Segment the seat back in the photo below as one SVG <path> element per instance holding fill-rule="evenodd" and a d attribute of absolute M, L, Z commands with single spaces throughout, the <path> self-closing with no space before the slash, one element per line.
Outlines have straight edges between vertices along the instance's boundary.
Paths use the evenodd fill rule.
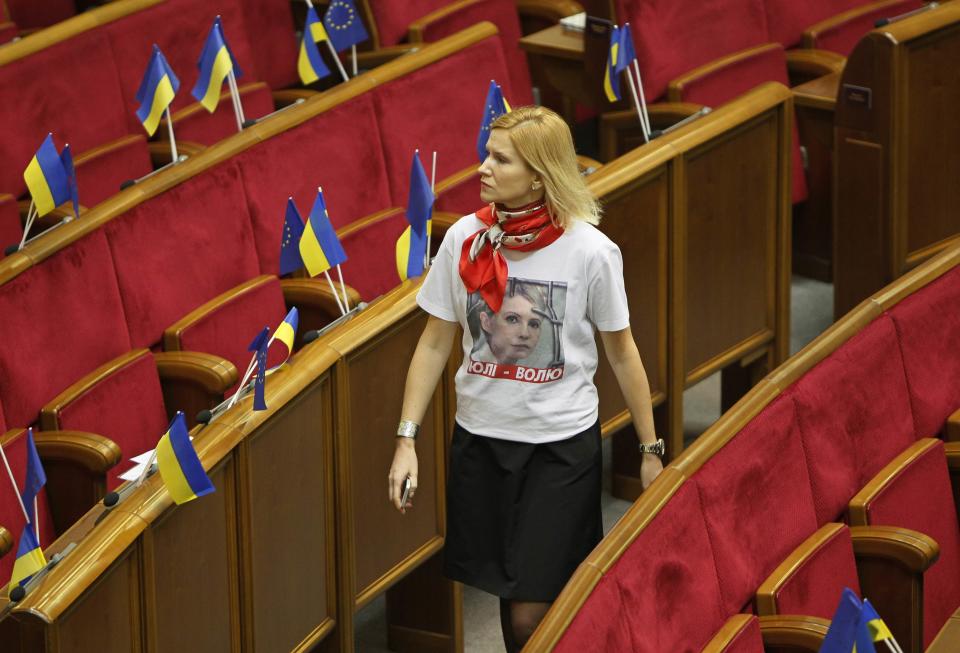
<path fill-rule="evenodd" d="M 174 131 L 177 138 L 206 145 L 211 145 L 232 135 L 237 133 L 237 124 L 229 89 L 225 85 L 214 113 L 208 112 L 198 101 L 178 111 L 172 115 L 174 123 Z M 264 82 L 255 82 L 242 85 L 237 88 L 245 119 L 249 120 L 260 118 L 272 112 L 274 107 L 270 89 Z M 165 128 L 165 119 L 163 122 L 161 129 Z"/>
<path fill-rule="evenodd" d="M 295 37 L 293 14 L 289 0 L 241 0 L 248 36 L 257 43 L 251 52 L 254 58 L 256 76 L 251 78 L 263 80 L 274 90 L 300 84 L 297 69 L 298 43 Z"/>
<path fill-rule="evenodd" d="M 388 46 L 397 44 L 406 39 L 410 23 L 430 13 L 447 5 L 451 4 L 450 0 L 419 0 L 415 2 L 397 2 L 393 0 L 366 0 L 362 3 L 369 9 L 371 21 L 365 21 L 369 33 L 376 39 L 379 46 Z"/>
<path fill-rule="evenodd" d="M 853 49 L 863 36 L 872 30 L 878 20 L 906 13 L 921 8 L 927 3 L 923 0 L 893 0 L 878 6 L 875 10 L 859 13 L 855 18 L 835 24 L 828 29 L 817 31 L 816 37 L 810 45 L 815 48 L 832 51 L 845 56 L 849 56 Z"/>
<path fill-rule="evenodd" d="M 804 2 L 797 2 L 793 0 L 764 0 L 767 21 L 771 40 L 780 43 L 786 48 L 790 48 L 800 44 L 804 31 L 820 21 L 841 13 L 864 3 L 864 0 L 808 0 Z"/>
<path fill-rule="evenodd" d="M 940 547 L 940 558 L 924 573 L 923 590 L 923 643 L 926 648 L 960 604 L 960 530 L 942 441 L 925 438 L 919 440 L 875 475 L 850 502 L 849 513 L 851 525 L 880 525 L 904 527 L 924 533 L 934 539 Z"/>
<path fill-rule="evenodd" d="M 74 430 L 91 432 L 108 438 L 118 445 L 125 460 L 155 447 L 158 439 L 165 432 L 168 422 L 156 364 L 152 355 L 147 349 L 138 349 L 124 354 L 96 369 L 45 405 L 41 411 L 40 420 L 43 430 Z M 124 462 L 113 469 L 107 480 L 107 489 L 111 490 L 121 483 L 117 475 L 126 471 L 130 465 Z"/>
<path fill-rule="evenodd" d="M 19 36 L 19 28 L 15 23 L 7 21 L 0 21 L 0 45 L 11 41 Z"/>
<path fill-rule="evenodd" d="M 345 279 L 359 294 L 364 301 L 370 301 L 400 284 L 400 279 L 397 272 L 395 250 L 396 242 L 407 225 L 404 209 L 394 209 L 378 213 L 337 231 L 342 245 L 349 258 L 342 266 Z"/>
<path fill-rule="evenodd" d="M 78 190 L 80 201 L 84 206 L 91 207 L 119 192 L 120 184 L 125 181 L 138 178 L 151 172 L 153 168 L 146 138 L 139 134 L 132 134 L 82 153 L 74 159 Z"/>
<path fill-rule="evenodd" d="M 0 444 L 9 463 L 18 489 L 16 494 L 4 469 L 0 471 L 0 525 L 7 529 L 14 540 L 13 548 L 8 554 L 0 557 L 0 584 L 6 584 L 10 579 L 16 555 L 19 539 L 26 522 L 17 495 L 24 486 L 26 471 L 27 443 L 27 431 L 23 429 L 15 429 L 0 435 Z M 46 548 L 56 537 L 45 488 L 37 495 L 37 504 L 40 528 L 40 546 Z"/>
<path fill-rule="evenodd" d="M 6 194 L 0 194 L 0 247 L 4 248 L 8 245 L 19 242 L 23 234 L 21 221 L 18 204 L 16 200 L 12 195 Z"/>
<path fill-rule="evenodd" d="M 39 3 L 35 0 L 6 0 L 8 10 L 12 19 L 24 28 L 41 28 L 50 26 L 74 16 L 77 12 L 74 0 L 45 0 Z"/>

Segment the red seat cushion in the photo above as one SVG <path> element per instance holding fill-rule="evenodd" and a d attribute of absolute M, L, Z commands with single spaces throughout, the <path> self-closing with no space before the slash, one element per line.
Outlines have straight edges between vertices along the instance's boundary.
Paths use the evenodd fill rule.
<path fill-rule="evenodd" d="M 943 444 L 937 440 L 927 440 L 930 446 L 919 445 L 921 452 L 899 471 L 867 506 L 867 520 L 869 525 L 883 525 L 903 527 L 918 531 L 932 537 L 940 546 L 940 557 L 924 574 L 923 600 L 924 610 L 924 648 L 930 643 L 950 616 L 960 605 L 960 533 Z"/>
<path fill-rule="evenodd" d="M 198 103 L 193 104 L 173 115 L 175 138 L 210 145 L 238 133 L 237 123 L 229 90 L 226 83 L 216 110 L 211 114 Z M 272 112 L 274 107 L 271 91 L 265 83 L 258 83 L 242 85 L 238 88 L 243 110 L 244 118 L 248 120 L 262 117 Z"/>
<path fill-rule="evenodd" d="M 724 614 L 738 612 L 754 595 L 756 589 L 787 555 L 817 528 L 812 495 L 793 402 L 782 396 L 770 404 L 695 473 L 693 478 L 700 489 L 705 519 L 715 555 Z"/>
<path fill-rule="evenodd" d="M 331 223 L 337 228 L 390 206 L 390 191 L 371 95 L 365 93 L 292 129 L 265 140 L 238 155 L 237 160 L 241 169 L 262 273 L 277 274 L 282 227 L 288 198 L 292 195 L 305 221 L 315 200 L 318 186 L 322 185 Z"/>
<path fill-rule="evenodd" d="M 480 188 L 478 175 L 472 175 L 458 183 L 446 188 L 438 195 L 435 205 L 436 210 L 449 212 L 461 215 L 467 215 L 474 212 L 483 206 L 479 194 Z"/>
<path fill-rule="evenodd" d="M 19 539 L 26 521 L 16 495 L 10 483 L 5 470 L 0 470 L 3 476 L 0 486 L 0 525 L 9 531 L 14 541 L 12 551 L 0 558 L 0 582 L 6 584 L 10 579 L 16 555 Z M 27 438 L 26 430 L 8 432 L 0 436 L 0 440 L 17 484 L 17 488 L 23 488 L 26 474 Z M 46 548 L 56 537 L 45 488 L 37 496 L 40 530 L 40 546 Z"/>
<path fill-rule="evenodd" d="M 298 42 L 296 38 L 290 0 L 242 0 L 245 22 L 250 40 L 256 43 L 256 47 L 251 49 L 256 69 L 251 71 L 251 78 L 263 80 L 273 89 L 277 89 L 300 84 L 297 70 Z"/>
<path fill-rule="evenodd" d="M 855 19 L 835 26 L 831 29 L 821 32 L 813 45 L 817 48 L 832 51 L 845 56 L 849 56 L 853 49 L 863 36 L 874 29 L 877 20 L 894 16 L 909 12 L 922 7 L 926 4 L 923 0 L 901 0 L 903 1 L 860 15 Z"/>
<path fill-rule="evenodd" d="M 908 384 L 916 434 L 921 437 L 935 435 L 940 432 L 947 418 L 960 407 L 960 384 L 944 380 L 960 378 L 960 312 L 956 311 L 960 303 L 960 268 L 955 268 L 938 279 L 912 294 L 891 309 L 889 314 L 895 324 Z"/>
<path fill-rule="evenodd" d="M 610 576 L 604 576 L 597 584 L 584 604 L 576 613 L 557 644 L 552 650 L 556 653 L 578 653 L 589 650 L 605 651 L 611 653 L 631 653 L 635 651 L 629 626 L 630 616 L 625 610 L 618 581 Z"/>
<path fill-rule="evenodd" d="M 0 45 L 11 41 L 19 35 L 19 28 L 14 22 L 0 22 Z"/>
<path fill-rule="evenodd" d="M 788 48 L 798 45 L 802 39 L 803 32 L 818 22 L 860 5 L 865 4 L 865 0 L 811 0 L 800 2 L 793 0 L 764 0 L 771 41 L 777 41 Z"/>
<path fill-rule="evenodd" d="M 882 316 L 855 335 L 791 386 L 786 393 L 796 400 L 804 448 L 817 510 L 818 525 L 835 520 L 843 513 L 850 498 L 879 470 L 914 441 L 915 437 L 905 376 L 893 325 L 888 317 Z"/>
<path fill-rule="evenodd" d="M 164 329 L 198 306 L 258 274 L 259 268 L 246 201 L 238 167 L 234 161 L 228 161 L 204 172 L 134 207 L 120 218 L 108 222 L 104 228 L 115 262 L 117 279 L 128 323 L 130 342 L 127 347 L 148 347 L 160 341 Z"/>
<path fill-rule="evenodd" d="M 80 154 L 75 158 L 75 166 L 80 203 L 89 208 L 119 192 L 120 184 L 125 181 L 138 178 L 153 170 L 149 149 L 144 135 L 130 135 Z"/>
<path fill-rule="evenodd" d="M 356 289 L 364 301 L 369 301 L 391 290 L 401 283 L 397 271 L 395 253 L 396 241 L 408 224 L 403 209 L 398 209 L 381 217 L 374 222 L 368 223 L 355 230 L 349 227 L 340 231 L 339 235 L 343 247 L 348 256 L 348 261 L 341 266 L 346 283 Z"/>
<path fill-rule="evenodd" d="M 379 44 L 383 46 L 394 45 L 406 39 L 410 23 L 446 5 L 450 4 L 450 0 L 419 0 L 415 2 L 396 2 L 396 0 L 367 0 L 366 3 L 372 12 Z M 372 36 L 373 32 L 368 24 L 368 31 Z"/>
<path fill-rule="evenodd" d="M 17 344 L 0 348 L 0 397 L 8 426 L 27 425 L 35 422 L 43 405 L 87 373 L 131 348 L 110 250 L 103 231 L 98 229 L 0 286 L 0 342 Z"/>
<path fill-rule="evenodd" d="M 74 16 L 77 12 L 74 0 L 44 0 L 40 3 L 36 0 L 4 0 L 6 4 L 12 19 L 24 28 L 40 28 L 50 26 Z"/>
<path fill-rule="evenodd" d="M 112 470 L 108 479 L 108 490 L 112 490 L 122 482 L 116 477 L 130 468 L 129 458 L 155 447 L 159 438 L 166 430 L 168 423 L 157 367 L 152 354 L 145 350 L 141 355 L 116 370 L 109 376 L 60 408 L 58 421 L 60 429 L 87 431 L 108 437 L 119 446 L 122 454 L 122 462 Z"/>
<path fill-rule="evenodd" d="M 0 248 L 4 248 L 11 244 L 18 243 L 23 235 L 19 209 L 16 199 L 10 195 L 0 195 Z M 0 433 L 4 430 L 0 428 Z"/>

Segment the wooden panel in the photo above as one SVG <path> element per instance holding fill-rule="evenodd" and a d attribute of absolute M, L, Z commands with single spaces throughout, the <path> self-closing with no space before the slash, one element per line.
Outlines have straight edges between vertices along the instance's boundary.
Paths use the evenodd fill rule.
<path fill-rule="evenodd" d="M 415 508 L 402 515 L 387 500 L 387 475 L 394 451 L 394 435 L 401 410 L 405 371 L 427 319 L 422 311 L 415 310 L 347 356 L 347 369 L 349 425 L 345 435 L 349 437 L 351 500 L 352 504 L 356 594 L 360 603 L 370 597 L 363 596 L 377 583 L 388 583 L 397 566 L 442 533 L 439 509 L 443 488 L 437 488 L 437 428 L 439 421 L 435 412 L 442 409 L 437 400 L 438 392 L 428 408 L 417 442 L 419 466 Z"/>
<path fill-rule="evenodd" d="M 250 577 L 244 585 L 245 596 L 250 599 L 254 649 L 259 652 L 289 651 L 306 639 L 322 624 L 332 618 L 335 608 L 332 601 L 333 580 L 332 449 L 333 416 L 329 377 L 325 375 L 280 409 L 242 444 L 245 471 L 241 472 L 244 501 L 249 507 L 244 530 L 249 538 Z"/>
<path fill-rule="evenodd" d="M 776 236 L 779 205 L 779 136 L 777 114 L 767 114 L 701 148 L 691 151 L 686 158 L 685 185 L 687 210 L 685 224 L 684 274 L 685 338 L 686 345 L 683 370 L 688 375 L 748 339 L 774 327 L 773 307 L 776 277 Z"/>
<path fill-rule="evenodd" d="M 631 317 L 631 328 L 647 373 L 653 396 L 667 391 L 666 322 L 667 262 L 667 223 L 669 207 L 669 181 L 666 166 L 662 166 L 600 198 L 603 204 L 604 214 L 600 229 L 621 248 L 624 265 L 624 276 Z M 612 424 L 621 423 L 630 416 L 624 414 L 627 409 L 618 385 L 598 339 L 600 359 L 595 379 L 599 394 L 601 422 L 607 431 Z"/>
<path fill-rule="evenodd" d="M 237 554 L 236 502 L 233 455 L 207 472 L 217 491 L 184 505 L 172 506 L 144 534 L 144 570 L 149 638 L 155 642 L 152 651 L 179 651 L 200 650 L 211 653 L 218 651 L 230 652 L 239 649 L 239 590 L 236 576 Z"/>
<path fill-rule="evenodd" d="M 51 630 L 56 634 L 47 641 L 47 651 L 71 652 L 76 651 L 96 651 L 100 653 L 137 653 L 144 650 L 142 642 L 141 612 L 140 551 L 134 547 L 127 550 L 71 607 Z"/>

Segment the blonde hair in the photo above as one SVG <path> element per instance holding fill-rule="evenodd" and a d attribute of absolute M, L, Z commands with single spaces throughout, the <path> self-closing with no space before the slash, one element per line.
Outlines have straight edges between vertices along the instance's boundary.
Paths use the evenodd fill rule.
<path fill-rule="evenodd" d="M 491 129 L 506 129 L 514 148 L 527 165 L 540 176 L 544 184 L 546 204 L 552 218 L 561 228 L 569 228 L 577 219 L 595 225 L 601 220 L 599 204 L 587 186 L 579 170 L 572 136 L 568 126 L 555 112 L 541 106 L 526 106 L 516 108 L 496 119 L 491 125 Z"/>

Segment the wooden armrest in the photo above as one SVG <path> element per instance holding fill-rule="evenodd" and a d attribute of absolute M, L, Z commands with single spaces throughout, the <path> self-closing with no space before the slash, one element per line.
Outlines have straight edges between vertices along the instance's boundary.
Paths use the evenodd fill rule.
<path fill-rule="evenodd" d="M 410 23 L 408 29 L 408 41 L 411 43 L 424 43 L 424 33 L 430 24 L 443 19 L 452 14 L 458 13 L 468 7 L 478 4 L 481 0 L 455 0 L 455 1 L 445 5 L 433 11 Z"/>
<path fill-rule="evenodd" d="M 307 100 L 319 94 L 319 91 L 303 88 L 294 88 L 290 89 L 284 89 L 272 91 L 272 95 L 275 108 L 279 109 L 293 104 L 299 100 Z"/>
<path fill-rule="evenodd" d="M 358 69 L 363 70 L 368 70 L 389 62 L 403 55 L 415 52 L 420 49 L 420 45 L 416 44 L 401 44 L 399 45 L 381 47 L 375 50 L 360 52 L 357 53 L 357 61 Z"/>
<path fill-rule="evenodd" d="M 172 154 L 169 140 L 162 140 L 148 142 L 152 165 L 155 170 L 172 162 Z M 207 149 L 205 145 L 194 142 L 177 140 L 177 149 L 180 156 L 192 157 Z"/>
<path fill-rule="evenodd" d="M 38 453 L 44 461 L 68 462 L 94 473 L 104 474 L 121 460 L 121 452 L 119 446 L 110 439 L 100 435 L 82 431 L 52 430 L 35 432 L 34 439 Z"/>
<path fill-rule="evenodd" d="M 824 50 L 808 49 L 799 49 L 786 51 L 787 63 L 791 78 L 800 78 L 806 80 L 834 73 L 842 73 L 846 63 L 846 58 L 839 54 Z"/>
<path fill-rule="evenodd" d="M 696 68 L 676 78 L 668 84 L 667 97 L 670 102 L 681 102 L 683 97 L 685 87 L 703 77 L 711 76 L 719 71 L 740 61 L 749 59 L 769 50 L 780 49 L 781 45 L 777 43 L 768 43 L 752 47 L 714 60 Z"/>
<path fill-rule="evenodd" d="M 608 162 L 643 144 L 643 136 L 636 110 L 625 110 L 602 113 L 600 124 L 600 155 L 602 160 Z M 703 105 L 685 102 L 667 102 L 648 105 L 648 111 L 652 130 L 665 129 L 695 114 L 703 109 Z"/>
<path fill-rule="evenodd" d="M 172 352 L 155 352 L 153 356 L 156 363 L 161 383 L 164 403 L 168 418 L 172 419 L 178 410 L 183 412 L 186 418 L 188 427 L 193 427 L 197 413 L 202 410 L 211 408 L 222 401 L 227 390 L 237 383 L 239 376 L 238 370 L 231 362 L 214 355 L 203 352 L 187 351 L 174 351 Z"/>
<path fill-rule="evenodd" d="M 960 519 L 960 442 L 946 442 L 945 449 L 948 467 L 956 510 Z"/>
<path fill-rule="evenodd" d="M 809 49 L 815 48 L 820 35 L 868 14 L 881 10 L 886 6 L 898 4 L 901 0 L 881 0 L 879 1 L 859 6 L 828 18 L 815 24 L 804 31 L 802 38 L 802 47 Z"/>
<path fill-rule="evenodd" d="M 555 23 L 561 19 L 584 11 L 584 7 L 574 0 L 516 0 L 517 9 L 519 14 L 522 18 L 530 17 L 544 20 Z"/>
<path fill-rule="evenodd" d="M 297 306 L 299 314 L 299 324 L 294 347 L 298 348 L 302 345 L 301 338 L 304 333 L 322 328 L 341 316 L 337 301 L 327 283 L 318 279 L 304 278 L 280 279 L 285 302 L 288 307 Z M 346 287 L 351 308 L 360 303 L 361 297 L 355 289 L 348 285 Z M 338 290 L 340 290 L 337 275 L 331 275 Z"/>
<path fill-rule="evenodd" d="M 603 166 L 603 163 L 593 158 L 582 155 L 577 155 L 578 168 L 579 168 L 581 175 L 585 176 L 597 171 Z"/>
<path fill-rule="evenodd" d="M 897 564 L 914 574 L 921 574 L 939 558 L 939 545 L 930 537 L 922 533 L 908 529 L 888 526 L 851 526 L 850 530 L 855 556 L 858 560 L 858 565 L 861 559 L 883 559 Z"/>
<path fill-rule="evenodd" d="M 951 415 L 949 417 L 944 429 L 944 437 L 947 442 L 955 442 L 960 441 L 960 408 Z"/>
<path fill-rule="evenodd" d="M 0 525 L 0 557 L 2 557 L 12 550 L 14 542 L 14 538 L 10 531 Z"/>
<path fill-rule="evenodd" d="M 830 620 L 811 616 L 787 615 L 759 616 L 761 633 L 765 648 L 775 649 L 784 648 L 808 651 L 814 653 L 818 651 L 829 628 Z"/>

